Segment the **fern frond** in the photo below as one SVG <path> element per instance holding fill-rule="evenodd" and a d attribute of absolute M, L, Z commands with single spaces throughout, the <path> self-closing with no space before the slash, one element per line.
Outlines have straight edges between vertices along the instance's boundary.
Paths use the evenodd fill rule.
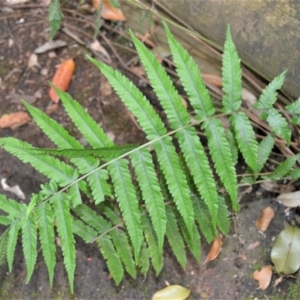
<path fill-rule="evenodd" d="M 223 108 L 222 110 L 224 113 L 237 111 L 240 107 L 242 102 L 242 73 L 240 63 L 240 59 L 237 53 L 236 48 L 232 40 L 230 32 L 230 26 L 227 27 L 226 38 L 222 62 L 222 81 L 223 87 L 222 89 L 224 93 L 222 100 Z"/>
<path fill-rule="evenodd" d="M 238 152 L 238 147 L 237 142 L 231 129 L 229 128 L 225 133 L 227 141 L 228 141 L 229 147 L 231 154 L 232 159 L 234 166 L 237 164 L 239 151 Z"/>
<path fill-rule="evenodd" d="M 286 110 L 291 113 L 292 117 L 292 119 L 290 121 L 291 125 L 292 124 L 300 125 L 300 98 L 299 98 L 293 102 L 285 107 Z"/>
<path fill-rule="evenodd" d="M 189 100 L 195 111 L 198 119 L 202 119 L 210 116 L 214 114 L 215 110 L 213 105 L 208 91 L 201 77 L 200 71 L 197 64 L 194 60 L 182 46 L 179 42 L 176 41 L 174 37 L 171 33 L 166 23 L 163 22 L 164 27 L 167 35 L 168 41 L 173 57 L 177 69 L 177 73 L 188 96 Z"/>
<path fill-rule="evenodd" d="M 49 203 L 43 202 L 38 206 L 36 210 L 38 217 L 38 222 L 39 238 L 41 245 L 42 252 L 47 268 L 49 277 L 50 287 L 52 287 L 53 283 L 54 270 L 56 262 L 56 255 L 55 257 L 56 250 L 54 238 L 54 218 L 52 208 Z"/>
<path fill-rule="evenodd" d="M 193 229 L 193 236 L 190 235 L 185 225 L 182 221 L 182 218 L 179 218 L 179 222 L 182 233 L 187 246 L 199 264 L 201 260 L 201 238 L 195 222 L 194 224 Z"/>
<path fill-rule="evenodd" d="M 272 130 L 279 136 L 282 138 L 289 144 L 291 140 L 291 131 L 287 122 L 285 118 L 274 108 L 269 108 L 267 111 L 267 121 Z"/>
<path fill-rule="evenodd" d="M 159 184 L 155 170 L 149 150 L 144 148 L 134 152 L 130 156 L 131 161 L 137 177 L 140 188 L 142 192 L 143 198 L 146 204 L 146 207 L 149 213 L 153 227 L 157 236 L 158 242 L 158 247 L 162 253 L 163 248 L 163 244 L 164 238 L 166 231 L 166 220 L 165 207 L 163 197 L 160 189 Z"/>
<path fill-rule="evenodd" d="M 72 99 L 70 95 L 57 89 L 56 90 L 62 102 L 65 109 L 75 125 L 85 138 L 87 141 L 93 148 L 110 147 L 114 146 L 113 142 L 107 137 L 102 128 L 98 126 L 98 125 L 94 120 L 83 108 L 80 104 Z"/>
<path fill-rule="evenodd" d="M 201 231 L 209 244 L 214 238 L 215 238 L 217 233 L 211 222 L 210 217 L 209 211 L 207 206 L 201 197 L 199 197 L 193 196 L 192 198 L 194 211 L 197 216 L 196 222 L 198 223 Z"/>
<path fill-rule="evenodd" d="M 229 233 L 230 227 L 230 222 L 228 210 L 225 200 L 223 196 L 219 195 L 218 200 L 219 198 L 218 213 L 218 219 L 217 226 L 220 231 L 225 235 Z"/>
<path fill-rule="evenodd" d="M 259 143 L 258 148 L 257 163 L 257 167 L 256 171 L 257 173 L 260 172 L 267 161 L 269 157 L 274 146 L 275 142 L 274 134 L 271 133 L 269 134 L 263 138 L 263 140 Z"/>
<path fill-rule="evenodd" d="M 254 106 L 254 107 L 264 109 L 272 108 L 274 103 L 277 99 L 277 93 L 276 91 L 280 89 L 282 87 L 285 77 L 287 70 L 286 70 L 278 76 L 274 78 L 262 92 L 261 96 L 259 97 L 258 101 Z"/>
<path fill-rule="evenodd" d="M 237 197 L 237 188 L 238 190 L 236 172 L 234 167 L 234 163 L 232 159 L 230 148 L 229 144 L 226 138 L 222 124 L 219 119 L 211 119 L 204 122 L 203 126 L 205 129 L 205 133 L 208 139 L 208 145 L 211 156 L 215 166 L 216 171 L 230 196 L 232 205 L 235 212 L 238 208 Z"/>
<path fill-rule="evenodd" d="M 107 265 L 111 274 L 115 281 L 118 286 L 120 282 L 121 282 L 124 276 L 124 269 L 118 254 L 115 249 L 111 241 L 110 236 L 106 235 L 102 237 L 98 239 L 97 238 L 97 243 L 103 256 L 107 262 Z"/>
<path fill-rule="evenodd" d="M 6 261 L 7 253 L 7 249 L 9 233 L 9 229 L 6 229 L 2 234 L 0 238 L 0 266 Z"/>
<path fill-rule="evenodd" d="M 110 234 L 117 252 L 127 272 L 135 279 L 137 275 L 136 270 L 135 263 L 132 256 L 131 246 L 130 246 L 128 238 L 125 232 L 118 228 L 113 229 L 115 230 L 110 231 Z M 121 221 L 119 217 L 116 213 L 116 212 L 111 209 L 107 206 L 104 211 L 105 215 L 109 218 L 113 225 L 118 225 Z"/>
<path fill-rule="evenodd" d="M 278 165 L 278 167 L 270 174 L 262 177 L 266 179 L 279 180 L 281 179 L 289 173 L 294 166 L 300 156 L 300 154 L 298 154 L 288 158 L 284 161 Z"/>
<path fill-rule="evenodd" d="M 89 150 L 95 152 L 93 149 L 84 149 L 84 147 L 60 125 L 54 120 L 48 117 L 45 113 L 23 101 L 24 104 L 37 124 L 45 133 L 59 148 L 64 149 L 84 150 Z M 96 172 L 88 176 L 87 181 L 89 182 L 96 205 L 97 204 L 103 201 L 106 195 L 111 197 L 110 185 L 107 183 L 108 173 L 105 169 L 101 169 Z M 70 160 L 79 170 L 80 174 L 85 174 L 91 172 L 100 165 L 99 159 L 92 157 L 80 157 L 82 154 L 75 152 L 75 157 Z M 68 102 L 69 100 L 63 92 L 58 91 L 61 99 L 66 99 L 62 101 Z M 74 111 L 81 113 L 81 108 L 75 104 Z M 87 123 L 92 126 L 92 122 L 91 118 L 87 118 Z M 72 102 L 68 104 L 71 107 Z M 70 112 L 73 112 L 70 107 Z"/>
<path fill-rule="evenodd" d="M 128 169 L 128 161 L 123 159 L 109 165 L 108 169 L 109 169 L 112 179 L 116 196 L 128 231 L 134 250 L 136 261 L 138 257 L 141 245 L 143 239 L 140 215 L 137 196 L 133 184 L 131 180 L 131 175 Z"/>
<path fill-rule="evenodd" d="M 230 116 L 230 122 L 234 129 L 235 135 L 236 140 L 240 150 L 248 166 L 254 171 L 257 169 L 257 154 L 258 144 L 255 138 L 255 134 L 250 121 L 248 117 L 242 112 L 238 112 Z"/>
<path fill-rule="evenodd" d="M 163 258 L 161 249 L 159 247 L 157 239 L 149 218 L 150 217 L 145 214 L 143 214 L 141 218 L 142 218 L 142 222 L 143 230 L 146 241 L 148 245 L 148 252 L 153 266 L 156 274 L 156 276 L 160 273 L 163 267 Z"/>
<path fill-rule="evenodd" d="M 186 265 L 186 254 L 185 247 L 182 236 L 181 235 L 179 231 L 178 226 L 175 215 L 172 209 L 168 206 L 166 207 L 167 223 L 167 229 L 166 234 L 168 241 L 175 256 L 180 265 L 185 269 Z"/>
<path fill-rule="evenodd" d="M 34 168 L 47 177 L 53 180 L 58 183 L 62 186 L 65 186 L 73 182 L 77 179 L 77 173 L 75 169 L 70 166 L 59 160 L 48 155 L 35 155 L 30 151 L 35 148 L 25 142 L 20 141 L 14 138 L 0 138 L 0 144 L 5 150 L 17 157 L 21 160 L 26 163 L 30 163 Z"/>
<path fill-rule="evenodd" d="M 96 239 L 98 234 L 96 230 L 95 230 L 90 226 L 86 224 L 82 221 L 78 219 L 72 219 L 72 227 L 73 233 L 77 235 L 83 239 L 86 243 L 90 243 L 94 240 Z"/>
<path fill-rule="evenodd" d="M 14 221 L 10 226 L 8 235 L 7 250 L 7 263 L 8 261 L 9 272 L 11 272 L 13 263 L 17 240 L 19 232 L 22 226 L 22 221 L 18 220 L 19 221 Z"/>
<path fill-rule="evenodd" d="M 74 283 L 75 261 L 75 240 L 73 235 L 72 226 L 72 218 L 70 212 L 70 200 L 68 195 L 64 193 L 59 193 L 61 194 L 56 194 L 52 197 L 51 202 L 53 206 L 56 225 L 58 234 L 60 238 L 61 246 L 63 254 L 64 263 L 68 276 L 70 288 L 72 293 L 74 289 Z"/>
<path fill-rule="evenodd" d="M 6 216 L 0 215 L 0 224 L 3 225 L 7 226 L 8 225 L 11 223 L 11 218 L 8 216 Z"/>
<path fill-rule="evenodd" d="M 148 249 L 145 241 L 143 241 L 141 248 L 141 250 L 139 258 L 138 266 L 140 270 L 141 273 L 146 277 L 147 274 L 149 270 L 150 266 L 149 251 Z"/>
<path fill-rule="evenodd" d="M 69 189 L 69 194 L 72 202 L 72 206 L 76 207 L 78 205 L 82 204 L 82 200 L 80 191 L 80 187 L 78 182 L 77 182 L 73 184 L 72 185 Z"/>
<path fill-rule="evenodd" d="M 0 194 L 0 209 L 7 213 L 11 218 L 16 218 L 20 216 L 23 213 L 26 206 L 24 203 L 18 203 L 18 202 L 14 200 L 8 199 L 3 195 Z"/>
<path fill-rule="evenodd" d="M 89 57 L 90 61 L 94 63 L 106 77 L 121 99 L 136 117 L 139 123 L 145 132 L 149 140 L 157 139 L 166 133 L 166 128 L 161 120 L 147 100 L 135 86 L 128 79 L 112 68 Z M 157 154 L 158 160 L 167 182 L 175 202 L 187 225 L 187 227 L 191 229 L 193 215 L 191 209 L 189 202 L 189 197 L 185 177 L 179 165 L 178 158 L 174 147 L 171 142 L 171 138 L 165 137 L 153 143 L 153 146 Z"/>
<path fill-rule="evenodd" d="M 22 244 L 25 260 L 27 270 L 26 283 L 28 283 L 31 277 L 34 270 L 34 267 L 36 263 L 37 255 L 37 231 L 35 215 L 33 212 L 27 219 L 24 223 L 22 227 Z"/>

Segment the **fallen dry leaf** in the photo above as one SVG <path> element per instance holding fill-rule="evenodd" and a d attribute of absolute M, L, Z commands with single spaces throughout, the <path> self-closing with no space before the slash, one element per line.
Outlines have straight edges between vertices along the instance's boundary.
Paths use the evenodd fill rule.
<path fill-rule="evenodd" d="M 190 290 L 183 287 L 179 285 L 170 285 L 166 287 L 165 288 L 158 291 L 152 296 L 152 300 L 168 300 L 166 299 L 175 300 L 183 300 L 189 297 L 190 293 Z"/>
<path fill-rule="evenodd" d="M 212 74 L 208 74 L 202 73 L 202 75 L 201 75 L 204 81 L 206 81 L 206 82 L 214 85 L 218 87 L 222 87 L 222 78 L 218 75 Z"/>
<path fill-rule="evenodd" d="M 217 258 L 222 248 L 222 240 L 220 236 L 214 240 L 214 241 L 210 251 L 207 256 L 205 261 L 203 262 L 205 263 L 209 261 L 211 261 Z"/>
<path fill-rule="evenodd" d="M 251 92 L 247 89 L 243 88 L 242 88 L 242 98 L 245 102 L 247 107 L 249 108 L 253 108 L 254 105 L 257 101 L 257 97 Z"/>
<path fill-rule="evenodd" d="M 272 273 L 272 266 L 270 265 L 266 265 L 268 266 L 264 266 L 259 272 L 258 270 L 254 271 L 253 276 L 253 278 L 259 282 L 259 287 L 261 290 L 265 290 L 269 285 L 271 281 Z"/>
<path fill-rule="evenodd" d="M 258 246 L 260 245 L 260 242 L 258 241 L 255 242 L 248 245 L 250 246 L 246 247 L 248 248 L 246 249 L 253 250 Z"/>
<path fill-rule="evenodd" d="M 24 200 L 26 199 L 25 195 L 21 189 L 19 185 L 10 186 L 6 183 L 6 179 L 4 178 L 1 179 L 1 184 L 2 188 L 4 191 L 8 191 L 14 194 L 19 198 L 22 200 Z"/>
<path fill-rule="evenodd" d="M 47 52 L 51 50 L 57 49 L 58 48 L 65 47 L 67 44 L 68 43 L 62 40 L 51 40 L 53 41 L 49 41 L 34 50 L 34 53 L 39 54 Z"/>
<path fill-rule="evenodd" d="M 67 91 L 71 81 L 75 68 L 75 63 L 73 59 L 68 59 L 61 63 L 59 67 L 56 71 L 52 80 L 52 82 L 55 86 L 63 91 Z M 59 99 L 59 97 L 55 91 L 52 87 L 50 87 L 49 92 L 49 96 L 52 101 L 56 103 L 58 103 Z"/>
<path fill-rule="evenodd" d="M 92 50 L 100 54 L 103 58 L 105 62 L 110 63 L 111 63 L 111 58 L 109 54 L 106 50 L 100 43 L 98 40 L 94 40 L 89 46 L 91 50 Z"/>
<path fill-rule="evenodd" d="M 267 229 L 270 223 L 274 217 L 275 214 L 273 209 L 270 207 L 266 207 L 261 213 L 259 217 L 256 221 L 255 224 L 258 229 L 263 232 Z"/>
<path fill-rule="evenodd" d="M 289 207 L 295 207 L 300 206 L 300 191 L 296 191 L 296 192 L 287 193 L 283 193 L 276 198 L 276 200 L 283 204 L 284 206 Z"/>
<path fill-rule="evenodd" d="M 15 112 L 10 114 L 6 114 L 1 117 L 0 120 L 0 128 L 8 128 L 15 129 L 29 122 L 31 119 L 28 113 L 20 111 L 19 112 Z"/>
<path fill-rule="evenodd" d="M 275 280 L 273 287 L 275 287 L 280 283 L 281 283 L 284 277 L 282 276 L 281 276 Z"/>
<path fill-rule="evenodd" d="M 106 78 L 102 77 L 101 80 L 100 88 L 101 96 L 106 97 L 110 95 L 111 95 L 112 91 L 112 87 L 111 86 L 107 80 Z"/>
<path fill-rule="evenodd" d="M 34 67 L 35 66 L 40 66 L 38 62 L 38 56 L 34 53 L 32 53 L 29 58 L 28 60 L 27 67 L 30 69 Z"/>
<path fill-rule="evenodd" d="M 114 21 L 124 21 L 127 19 L 121 9 L 117 9 L 112 6 L 109 2 L 108 0 L 104 0 L 102 9 L 101 13 L 101 17 L 104 19 Z M 100 0 L 93 0 L 93 8 L 97 11 L 101 2 Z"/>

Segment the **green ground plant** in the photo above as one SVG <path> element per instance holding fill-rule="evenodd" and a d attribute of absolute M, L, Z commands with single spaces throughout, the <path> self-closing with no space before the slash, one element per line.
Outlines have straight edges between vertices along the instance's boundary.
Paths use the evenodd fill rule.
<path fill-rule="evenodd" d="M 186 250 L 190 251 L 199 263 L 201 259 L 201 235 L 209 243 L 220 233 L 227 234 L 230 226 L 229 211 L 238 211 L 238 183 L 243 182 L 253 183 L 262 178 L 278 180 L 288 176 L 294 178 L 300 178 L 299 169 L 293 167 L 300 155 L 292 156 L 283 162 L 272 172 L 262 177 L 260 172 L 266 163 L 273 148 L 276 135 L 290 144 L 291 138 L 290 125 L 281 112 L 273 107 L 277 99 L 277 90 L 282 87 L 286 71 L 278 76 L 265 88 L 254 108 L 261 111 L 261 117 L 273 130 L 259 143 L 252 125 L 242 104 L 242 85 L 240 61 L 228 27 L 224 49 L 222 73 L 223 87 L 222 111 L 217 113 L 195 61 L 175 39 L 165 23 L 167 37 L 177 72 L 192 108 L 194 117 L 185 108 L 171 79 L 152 53 L 130 32 L 131 37 L 155 93 L 168 120 L 164 123 L 148 100 L 130 80 L 109 66 L 90 57 L 90 61 L 99 69 L 134 116 L 146 135 L 148 142 L 142 145 L 116 146 L 79 103 L 72 99 L 67 93 L 57 90 L 63 106 L 76 127 L 89 144 L 86 148 L 60 125 L 41 111 L 23 101 L 35 122 L 54 143 L 58 149 L 40 149 L 14 138 L 0 138 L 0 146 L 24 162 L 29 164 L 50 179 L 48 183 L 42 185 L 39 193 L 32 195 L 29 204 L 21 203 L 0 195 L 0 224 L 8 227 L 0 238 L 0 263 L 7 261 L 10 272 L 12 269 L 17 238 L 21 237 L 27 271 L 26 283 L 30 280 L 35 267 L 37 257 L 38 239 L 48 271 L 50 283 L 52 287 L 56 257 L 55 235 L 60 238 L 64 263 L 72 293 L 74 284 L 76 235 L 88 243 L 96 242 L 116 283 L 120 284 L 126 272 L 135 279 L 138 272 L 146 275 L 151 266 L 158 275 L 163 267 L 164 246 L 167 242 L 182 268 L 186 267 Z M 300 103 L 300 98 L 285 108 L 285 112 L 293 115 L 291 123 L 299 125 Z M 239 155 L 243 158 L 248 168 L 246 174 L 237 175 L 236 166 Z M 208 151 L 203 146 L 196 129 L 202 130 L 207 139 Z M 231 125 L 227 130 L 223 127 L 220 117 L 227 117 Z M 68 161 L 59 159 L 55 156 L 66 156 Z M 94 205 L 87 205 L 85 199 L 91 200 Z"/>

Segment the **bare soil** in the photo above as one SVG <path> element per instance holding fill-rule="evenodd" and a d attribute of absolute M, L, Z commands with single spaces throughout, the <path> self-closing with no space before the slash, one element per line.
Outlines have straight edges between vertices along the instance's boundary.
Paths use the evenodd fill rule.
<path fill-rule="evenodd" d="M 0 299 L 150 299 L 155 291 L 165 287 L 166 283 L 177 284 L 190 288 L 192 292 L 189 299 L 276 299 L 287 299 L 288 288 L 295 280 L 287 277 L 276 287 L 272 287 L 277 276 L 273 276 L 270 286 L 264 291 L 259 290 L 257 282 L 252 278 L 253 271 L 264 265 L 270 264 L 270 251 L 275 237 L 284 227 L 285 216 L 283 207 L 275 201 L 275 195 L 258 190 L 242 198 L 240 214 L 232 216 L 232 228 L 230 234 L 224 238 L 222 251 L 216 260 L 200 265 L 190 256 L 186 270 L 181 269 L 173 255 L 169 251 L 166 243 L 165 265 L 163 270 L 157 278 L 152 270 L 145 279 L 140 276 L 136 281 L 126 277 L 117 288 L 110 277 L 104 261 L 96 245 L 86 244 L 80 239 L 76 239 L 77 263 L 75 279 L 75 291 L 73 295 L 69 291 L 67 278 L 59 247 L 53 289 L 49 289 L 47 270 L 40 251 L 33 277 L 29 283 L 25 284 L 26 270 L 20 241 L 16 250 L 13 271 L 9 274 L 7 264 L 0 266 Z M 78 44 L 69 36 L 60 31 L 55 38 L 66 40 L 68 47 L 38 55 L 39 66 L 28 68 L 28 60 L 34 49 L 48 41 L 47 11 L 37 6 L 7 10 L 0 13 L 0 115 L 25 110 L 20 101 L 23 98 L 44 111 L 54 107 L 48 96 L 48 82 L 52 77 L 58 64 L 64 60 L 75 56 L 76 70 L 69 91 L 73 98 L 79 101 L 93 117 L 114 139 L 117 144 L 144 142 L 144 136 L 129 113 L 114 92 L 106 93 L 101 89 L 105 84 L 105 80 L 95 67 L 85 59 L 86 49 Z M 18 183 L 26 196 L 27 204 L 31 194 L 38 191 L 41 183 L 46 182 L 44 177 L 27 165 L 0 149 L 0 178 L 6 178 L 10 187 Z M 0 129 L 0 137 L 14 137 L 41 147 L 53 147 L 51 143 L 34 122 L 30 122 L 16 129 Z M 118 69 L 135 82 L 156 106 L 156 101 L 150 86 L 141 82 L 140 78 L 125 70 L 120 62 L 110 50 L 109 45 L 99 38 L 102 44 L 111 55 L 113 67 Z M 254 224 L 262 209 L 270 205 L 277 214 L 265 234 L 259 233 Z M 81 137 L 60 104 L 50 115 L 77 137 Z M 88 44 L 93 40 L 75 30 L 76 26 L 92 35 L 94 29 L 75 20 L 67 19 L 64 25 L 69 24 L 75 34 Z M 112 42 L 120 42 L 121 36 L 104 28 L 101 32 Z M 128 62 L 134 55 L 124 50 L 120 55 L 123 62 Z M 210 248 L 203 239 L 202 256 L 203 262 Z M 0 186 L 0 192 L 16 200 L 14 195 L 4 191 Z M 258 246 L 251 250 L 251 244 L 259 242 Z M 125 46 L 130 47 L 129 43 L 125 40 Z M 0 233 L 5 229 L 1 226 Z"/>

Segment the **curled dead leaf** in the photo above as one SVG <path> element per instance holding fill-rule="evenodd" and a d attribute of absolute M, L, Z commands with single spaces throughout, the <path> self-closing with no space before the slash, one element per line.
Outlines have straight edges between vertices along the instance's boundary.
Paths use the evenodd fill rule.
<path fill-rule="evenodd" d="M 272 273 L 272 266 L 270 265 L 266 265 L 268 266 L 264 266 L 259 272 L 258 270 L 254 271 L 253 276 L 253 278 L 259 282 L 259 287 L 261 290 L 265 290 L 269 285 L 271 281 Z"/>
<path fill-rule="evenodd" d="M 295 207 L 300 206 L 300 191 L 296 191 L 296 192 L 287 193 L 283 193 L 276 198 L 276 200 L 283 204 L 284 206 L 289 207 Z"/>
<path fill-rule="evenodd" d="M 71 81 L 75 68 L 75 63 L 73 59 L 68 59 L 63 62 L 56 71 L 53 77 L 52 82 L 54 85 L 63 91 L 67 91 Z M 59 99 L 59 97 L 55 91 L 52 87 L 50 87 L 49 92 L 49 96 L 52 101 L 56 103 L 58 103 Z"/>
<path fill-rule="evenodd" d="M 114 7 L 110 4 L 109 0 L 104 0 L 101 13 L 101 17 L 104 19 L 114 21 L 125 21 L 126 19 L 125 15 L 124 14 L 121 9 L 118 9 Z M 98 10 L 99 6 L 100 6 L 101 0 L 94 0 L 92 1 L 93 5 L 94 10 Z"/>
<path fill-rule="evenodd" d="M 1 117 L 0 120 L 0 128 L 8 128 L 15 129 L 27 123 L 31 120 L 30 116 L 26 112 L 18 111 L 20 112 L 15 112 L 10 114 L 6 114 Z"/>
<path fill-rule="evenodd" d="M 205 261 L 203 262 L 205 263 L 209 261 L 213 260 L 217 258 L 222 248 L 222 240 L 220 236 L 214 240 L 214 241 L 210 251 L 207 256 Z"/>
<path fill-rule="evenodd" d="M 270 223 L 274 217 L 275 214 L 273 209 L 270 207 L 266 207 L 261 213 L 259 217 L 256 221 L 255 224 L 256 226 L 259 230 L 264 232 L 269 226 Z"/>
<path fill-rule="evenodd" d="M 166 299 L 179 300 L 183 300 L 189 297 L 190 293 L 190 290 L 183 287 L 179 285 L 170 285 L 165 288 L 158 291 L 153 295 L 152 300 L 162 300 Z"/>

